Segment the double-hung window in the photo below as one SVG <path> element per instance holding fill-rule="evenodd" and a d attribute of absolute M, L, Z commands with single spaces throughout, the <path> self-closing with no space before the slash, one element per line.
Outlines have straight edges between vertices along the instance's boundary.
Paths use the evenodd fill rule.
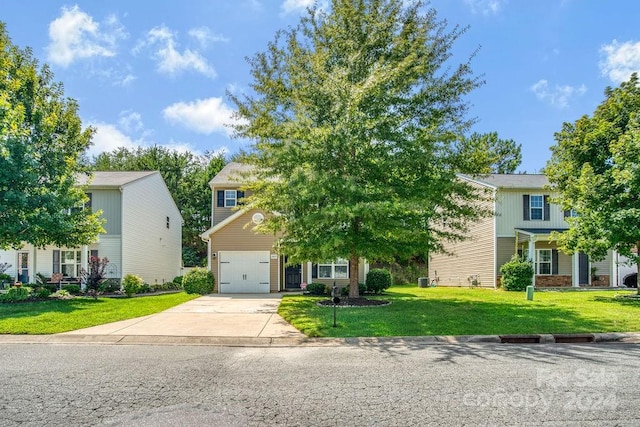
<path fill-rule="evenodd" d="M 79 277 L 81 265 L 81 251 L 71 250 L 53 250 L 53 266 L 52 273 L 61 273 L 66 277 Z"/>
<path fill-rule="evenodd" d="M 237 191 L 235 190 L 225 190 L 224 195 L 225 195 L 224 204 L 225 207 L 235 207 L 237 203 Z"/>
<path fill-rule="evenodd" d="M 552 274 L 553 269 L 552 268 L 552 249 L 537 249 L 536 268 L 536 274 L 541 275 L 548 275 Z"/>
<path fill-rule="evenodd" d="M 318 278 L 327 278 L 332 279 L 349 278 L 349 268 L 348 261 L 344 259 L 339 259 L 332 263 L 324 263 L 318 264 Z"/>
<path fill-rule="evenodd" d="M 531 220 L 543 220 L 544 216 L 544 197 L 541 195 L 530 195 L 530 216 Z"/>

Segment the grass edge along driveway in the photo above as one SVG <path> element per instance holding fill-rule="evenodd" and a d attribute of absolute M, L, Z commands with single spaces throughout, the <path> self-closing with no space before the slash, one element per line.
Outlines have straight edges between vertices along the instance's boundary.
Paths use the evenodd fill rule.
<path fill-rule="evenodd" d="M 640 331 L 640 300 L 620 299 L 615 296 L 632 294 L 636 291 L 555 291 L 536 292 L 533 301 L 527 301 L 525 292 L 508 292 L 500 290 L 472 288 L 419 288 L 414 285 L 390 287 L 384 296 L 373 297 L 392 301 L 391 305 L 380 307 L 354 308 L 337 308 L 338 327 L 333 328 L 333 308 L 318 307 L 316 302 L 328 298 L 294 295 L 284 295 L 278 313 L 295 327 L 310 337 L 378 337 L 401 336 L 532 334 L 549 333 L 626 332 Z"/>
<path fill-rule="evenodd" d="M 79 297 L 69 300 L 57 300 L 4 304 L 0 304 L 0 334 L 54 334 L 148 315 L 160 312 L 198 297 L 199 295 L 181 292 L 160 295 L 128 298 L 99 298 Z"/>

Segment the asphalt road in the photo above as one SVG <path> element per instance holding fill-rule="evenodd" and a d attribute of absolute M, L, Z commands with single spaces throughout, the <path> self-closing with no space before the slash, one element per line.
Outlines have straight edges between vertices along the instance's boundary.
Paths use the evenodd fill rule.
<path fill-rule="evenodd" d="M 467 425 L 640 426 L 640 408 L 637 397 L 640 380 L 640 346 L 634 344 L 540 345 L 479 344 L 473 345 L 424 345 L 413 347 L 407 343 L 394 346 L 255 348 L 247 347 L 32 344 L 0 344 L 0 425 L 66 426 L 85 425 L 185 426 L 194 425 L 227 426 L 264 425 L 337 426 L 384 426 Z"/>

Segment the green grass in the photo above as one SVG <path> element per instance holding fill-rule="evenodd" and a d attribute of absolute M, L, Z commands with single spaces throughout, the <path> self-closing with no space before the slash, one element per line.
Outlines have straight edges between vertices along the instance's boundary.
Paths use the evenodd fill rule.
<path fill-rule="evenodd" d="M 50 334 L 64 332 L 142 316 L 153 314 L 198 297 L 200 295 L 191 295 L 182 292 L 153 296 L 130 298 L 100 298 L 96 299 L 84 297 L 75 298 L 71 300 L 56 300 L 8 304 L 0 304 L 0 334 Z"/>
<path fill-rule="evenodd" d="M 615 299 L 615 295 L 635 293 L 630 291 L 535 292 L 534 301 L 527 301 L 524 292 L 509 292 L 498 290 L 458 288 L 419 288 L 415 286 L 396 286 L 389 289 L 384 296 L 378 297 L 392 302 L 390 306 L 361 308 L 337 308 L 338 327 L 333 328 L 333 308 L 318 307 L 316 302 L 326 298 L 290 295 L 284 297 L 279 309 L 279 314 L 308 336 L 332 337 L 372 337 L 395 336 L 527 334 L 544 333 L 620 332 L 640 331 L 640 300 Z"/>

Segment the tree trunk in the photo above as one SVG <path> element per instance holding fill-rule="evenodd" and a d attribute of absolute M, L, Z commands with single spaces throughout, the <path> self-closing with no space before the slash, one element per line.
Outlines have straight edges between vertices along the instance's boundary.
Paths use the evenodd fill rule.
<path fill-rule="evenodd" d="M 640 259 L 636 257 L 636 268 L 637 272 L 636 277 L 636 284 L 637 294 L 640 295 L 640 274 L 637 273 L 640 273 Z M 636 245 L 636 255 L 640 255 L 640 243 L 639 241 Z"/>
<path fill-rule="evenodd" d="M 350 279 L 349 290 L 349 298 L 358 298 L 359 296 L 358 278 L 359 274 L 359 258 L 356 254 L 351 254 L 349 261 L 349 275 Z"/>

